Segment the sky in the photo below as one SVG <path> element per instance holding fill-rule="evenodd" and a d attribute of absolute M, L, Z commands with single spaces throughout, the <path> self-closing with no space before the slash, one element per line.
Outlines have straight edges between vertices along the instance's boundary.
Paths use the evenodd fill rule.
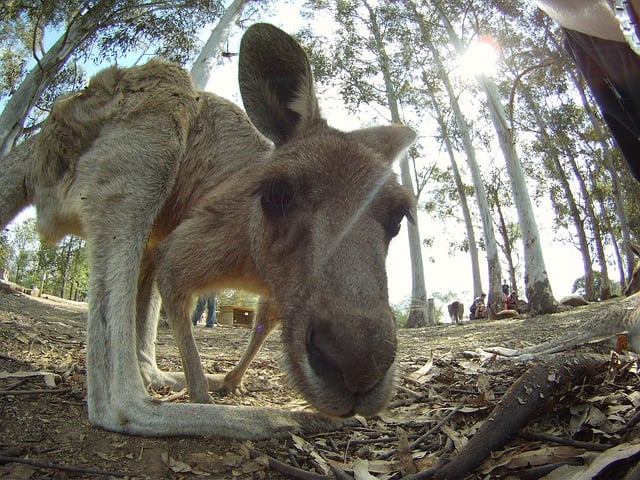
<path fill-rule="evenodd" d="M 449 241 L 453 239 L 460 241 L 465 228 L 459 222 L 434 219 L 421 210 L 419 214 L 419 226 L 423 238 L 434 237 L 433 245 L 422 250 L 427 291 L 430 297 L 435 291 L 443 294 L 450 293 L 465 304 L 471 303 L 473 289 L 469 256 L 463 253 L 451 254 L 449 250 Z M 574 281 L 583 274 L 580 254 L 574 246 L 560 243 L 555 238 L 550 224 L 544 224 L 553 217 L 551 212 L 542 208 L 537 208 L 537 217 L 546 265 L 554 295 L 558 299 L 570 294 Z M 391 243 L 387 265 L 390 300 L 391 304 L 400 304 L 409 298 L 411 293 L 411 277 L 406 226 L 404 223 L 400 233 Z M 323 112 L 332 126 L 346 130 L 356 129 L 367 125 L 371 116 L 364 111 L 360 117 L 349 114 L 341 104 L 338 93 L 321 91 L 319 101 Z M 237 61 L 226 61 L 215 69 L 206 89 L 242 105 L 237 86 Z M 294 32 L 304 25 L 295 3 L 278 3 L 270 16 L 264 17 L 260 21 L 269 21 L 290 32 Z M 480 265 L 484 289 L 488 288 L 488 276 L 485 255 L 481 250 Z M 241 35 L 235 28 L 229 42 L 229 50 L 236 51 Z M 17 221 L 34 214 L 33 209 L 25 211 Z M 523 298 L 523 283 L 521 270 L 518 288 Z M 428 136 L 433 133 L 420 130 L 419 135 Z M 320 22 L 330 30 L 330 22 Z M 202 40 L 206 40 L 209 32 L 204 31 Z M 478 55 L 472 55 L 476 60 Z M 507 271 L 503 270 L 505 278 Z M 476 235 L 482 234 L 477 230 Z"/>

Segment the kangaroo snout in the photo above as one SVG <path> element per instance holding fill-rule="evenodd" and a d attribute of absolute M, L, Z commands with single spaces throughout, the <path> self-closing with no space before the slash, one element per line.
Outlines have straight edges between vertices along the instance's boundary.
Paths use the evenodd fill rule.
<path fill-rule="evenodd" d="M 356 329 L 345 329 L 344 325 L 324 322 L 314 322 L 307 327 L 306 348 L 310 366 L 316 374 L 328 383 L 336 384 L 344 387 L 351 395 L 362 395 L 374 389 L 394 362 L 396 342 L 394 330 L 388 328 L 386 332 L 371 327 L 367 318 L 359 318 L 349 321 Z"/>
<path fill-rule="evenodd" d="M 289 345 L 285 361 L 286 366 L 290 373 L 292 382 L 314 407 L 328 416 L 345 417 L 357 414 L 372 415 L 384 408 L 388 402 L 394 385 L 396 341 L 395 324 L 391 312 L 384 310 L 380 312 L 365 314 L 361 312 L 351 313 L 332 308 L 331 313 L 323 312 L 320 317 L 312 315 L 299 315 L 293 326 L 285 320 L 283 324 L 283 334 L 289 339 L 284 342 Z"/>

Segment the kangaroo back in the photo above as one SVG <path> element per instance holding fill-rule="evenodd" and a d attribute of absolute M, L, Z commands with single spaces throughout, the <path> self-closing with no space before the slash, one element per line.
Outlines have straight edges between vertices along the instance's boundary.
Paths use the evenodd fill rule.
<path fill-rule="evenodd" d="M 0 178 L 0 228 L 4 229 L 8 223 L 12 221 L 18 213 L 33 202 L 33 186 L 31 173 L 35 156 L 35 146 L 36 140 L 33 136 L 25 140 L 6 155 L 0 158 L 0 170 L 3 174 Z"/>
<path fill-rule="evenodd" d="M 38 229 L 43 239 L 54 242 L 69 233 L 85 236 L 86 225 L 81 225 L 81 218 L 86 215 L 81 204 L 87 195 L 98 196 L 97 189 L 112 189 L 109 185 L 113 178 L 111 172 L 121 172 L 135 164 L 140 166 L 131 171 L 132 176 L 147 176 L 150 168 L 167 169 L 167 174 L 162 174 L 167 190 L 180 158 L 184 156 L 190 129 L 199 111 L 198 97 L 189 75 L 178 65 L 157 59 L 153 59 L 143 65 L 125 69 L 113 66 L 102 71 L 92 78 L 86 89 L 56 101 L 48 118 L 44 121 L 36 142 L 36 154 L 33 170 L 33 180 L 35 187 L 34 201 L 38 214 Z M 136 138 L 141 150 L 136 151 L 126 144 L 118 143 L 104 147 L 97 146 L 107 138 L 116 137 L 118 130 L 140 131 Z M 105 155 L 96 153 L 101 149 L 125 152 L 127 165 L 103 162 Z M 160 143 L 166 145 L 163 149 L 171 164 L 161 166 L 152 152 Z M 91 186 L 87 178 L 97 178 L 104 175 Z M 83 180 L 76 180 L 84 172 Z"/>
<path fill-rule="evenodd" d="M 104 125 L 141 116 L 166 115 L 170 117 L 186 143 L 186 137 L 196 111 L 196 93 L 189 75 L 178 65 L 153 58 L 144 65 L 127 68 L 112 66 L 98 73 L 84 90 L 56 101 L 49 116 L 43 124 L 37 144 L 38 160 L 34 171 L 35 181 L 40 185 L 53 185 L 66 175 L 72 174 L 79 157 L 100 134 Z"/>

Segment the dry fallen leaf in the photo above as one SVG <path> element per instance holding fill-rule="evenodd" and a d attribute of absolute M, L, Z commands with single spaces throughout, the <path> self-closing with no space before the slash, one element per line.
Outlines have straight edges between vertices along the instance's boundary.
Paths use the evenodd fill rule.
<path fill-rule="evenodd" d="M 353 469 L 355 480 L 378 480 L 377 478 L 369 473 L 369 468 L 368 461 L 364 459 L 358 458 L 354 461 Z"/>
<path fill-rule="evenodd" d="M 172 457 L 169 457 L 168 462 L 169 468 L 175 473 L 187 473 L 192 471 L 191 466 L 184 462 L 178 460 Z"/>
<path fill-rule="evenodd" d="M 430 381 L 433 377 L 433 375 L 429 375 L 433 367 L 433 352 L 431 352 L 431 356 L 427 362 L 417 370 L 408 374 L 407 373 L 407 377 L 414 382 L 420 384 L 424 384 Z"/>
<path fill-rule="evenodd" d="M 331 470 L 330 466 L 326 460 L 319 454 L 314 446 L 309 442 L 308 442 L 301 437 L 293 433 L 290 434 L 296 448 L 312 457 L 320 468 L 323 470 L 323 474 L 328 474 Z"/>
<path fill-rule="evenodd" d="M 396 435 L 398 439 L 397 444 L 397 453 L 396 457 L 399 464 L 399 469 L 403 476 L 415 473 L 418 471 L 413 461 L 407 433 L 402 427 L 396 427 Z"/>
<path fill-rule="evenodd" d="M 457 431 L 451 428 L 444 424 L 441 428 L 443 433 L 444 433 L 452 440 L 454 445 L 457 452 L 461 451 L 468 442 L 468 439 L 463 435 L 462 435 Z"/>
<path fill-rule="evenodd" d="M 533 466 L 550 464 L 577 457 L 584 453 L 585 449 L 580 449 L 570 446 L 553 446 L 521 452 L 514 454 L 505 465 L 508 469 L 517 469 L 529 466 Z"/>
<path fill-rule="evenodd" d="M 555 470 L 543 478 L 545 480 L 581 480 L 594 478 L 602 472 L 613 463 L 633 457 L 640 453 L 640 443 L 624 443 L 609 449 L 597 455 L 593 461 L 586 465 L 580 466 L 570 466 L 566 465 Z"/>

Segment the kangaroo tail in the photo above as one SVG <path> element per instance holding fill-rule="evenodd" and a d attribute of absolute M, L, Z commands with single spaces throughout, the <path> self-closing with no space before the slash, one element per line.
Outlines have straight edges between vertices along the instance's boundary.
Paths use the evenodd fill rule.
<path fill-rule="evenodd" d="M 8 223 L 12 221 L 19 212 L 29 205 L 33 203 L 33 192 L 32 167 L 35 154 L 35 137 L 29 137 L 10 151 L 7 155 L 0 157 L 0 170 L 2 174 L 0 177 L 0 228 L 4 229 Z"/>

